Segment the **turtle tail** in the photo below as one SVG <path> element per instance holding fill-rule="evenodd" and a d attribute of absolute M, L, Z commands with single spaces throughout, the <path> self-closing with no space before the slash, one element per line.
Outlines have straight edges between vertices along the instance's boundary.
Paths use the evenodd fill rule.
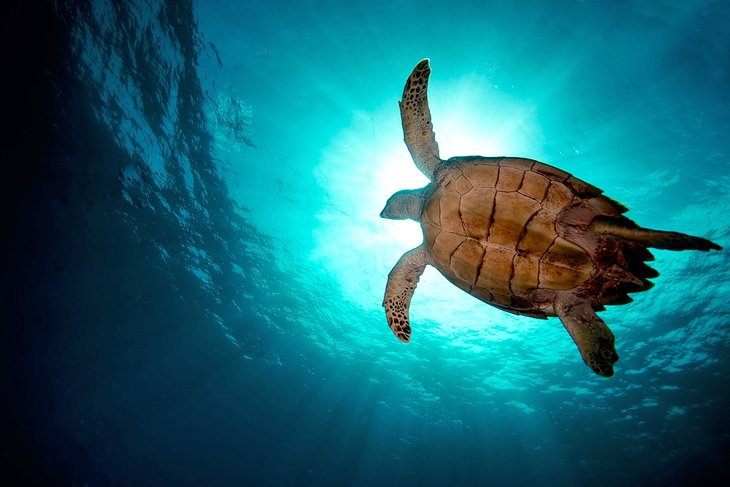
<path fill-rule="evenodd" d="M 661 231 L 642 228 L 625 218 L 615 219 L 599 218 L 594 221 L 592 226 L 594 233 L 612 235 L 648 247 L 672 250 L 699 250 L 703 251 L 716 250 L 722 250 L 722 247 L 707 239 L 677 232 Z"/>

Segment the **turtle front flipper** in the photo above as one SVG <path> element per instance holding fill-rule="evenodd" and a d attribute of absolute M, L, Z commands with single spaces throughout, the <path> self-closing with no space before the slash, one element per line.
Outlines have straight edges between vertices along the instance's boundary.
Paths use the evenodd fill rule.
<path fill-rule="evenodd" d="M 555 302 L 555 311 L 558 316 L 578 347 L 584 361 L 596 374 L 606 377 L 610 377 L 614 374 L 613 365 L 619 359 L 614 346 L 615 339 L 614 335 L 608 327 L 597 315 L 593 309 L 589 300 L 567 294 L 557 298 Z"/>
<path fill-rule="evenodd" d="M 406 343 L 410 342 L 411 329 L 408 316 L 410 302 L 419 279 L 422 274 L 429 260 L 426 248 L 422 245 L 405 253 L 398 261 L 389 274 L 383 303 L 388 323 L 390 327 L 398 339 Z"/>
<path fill-rule="evenodd" d="M 418 169 L 431 180 L 435 169 L 440 163 L 438 143 L 436 143 L 427 96 L 428 82 L 431 70 L 428 59 L 424 59 L 416 66 L 406 82 L 402 98 L 399 103 L 404 134 L 404 140 Z"/>

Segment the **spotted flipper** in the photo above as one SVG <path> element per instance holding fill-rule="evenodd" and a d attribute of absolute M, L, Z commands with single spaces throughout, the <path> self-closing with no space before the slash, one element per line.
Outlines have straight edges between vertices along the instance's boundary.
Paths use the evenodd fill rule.
<path fill-rule="evenodd" d="M 428 81 L 431 71 L 428 59 L 424 59 L 416 66 L 406 82 L 402 98 L 399 103 L 404 134 L 404 140 L 418 169 L 431 180 L 435 168 L 440 164 L 438 144 L 435 139 L 427 95 Z"/>
<path fill-rule="evenodd" d="M 593 309 L 589 300 L 581 299 L 568 294 L 556 299 L 555 306 L 556 313 L 578 347 L 584 361 L 596 374 L 606 377 L 610 377 L 614 374 L 613 365 L 619 359 L 614 346 L 615 338 L 608 326 L 599 318 Z"/>
<path fill-rule="evenodd" d="M 427 249 L 422 245 L 405 253 L 398 261 L 389 274 L 383 304 L 388 322 L 390 327 L 398 339 L 406 343 L 410 342 L 411 330 L 408 314 L 410 302 L 419 279 L 429 261 Z"/>

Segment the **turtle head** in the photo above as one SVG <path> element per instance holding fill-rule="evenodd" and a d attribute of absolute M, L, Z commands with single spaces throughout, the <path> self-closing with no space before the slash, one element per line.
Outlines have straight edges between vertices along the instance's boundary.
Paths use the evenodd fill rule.
<path fill-rule="evenodd" d="M 389 198 L 384 208 L 379 215 L 383 218 L 392 219 L 412 219 L 418 221 L 420 217 L 423 207 L 423 190 L 406 190 L 398 191 Z"/>

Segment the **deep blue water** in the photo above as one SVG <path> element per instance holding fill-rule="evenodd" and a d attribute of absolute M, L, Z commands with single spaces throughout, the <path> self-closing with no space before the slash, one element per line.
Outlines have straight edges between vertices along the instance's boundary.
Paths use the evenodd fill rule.
<path fill-rule="evenodd" d="M 730 370 L 729 253 L 655 251 L 656 287 L 600 314 L 616 333 L 619 362 L 611 380 L 592 374 L 557 318 L 544 321 L 508 315 L 459 291 L 432 269 L 426 270 L 411 305 L 413 341 L 404 346 L 389 331 L 381 305 L 387 273 L 400 255 L 422 240 L 417 223 L 379 219 L 384 202 L 393 191 L 425 185 L 403 144 L 397 103 L 407 76 L 420 58 L 431 58 L 430 103 L 442 157 L 474 154 L 530 157 L 555 165 L 597 186 L 632 209 L 628 215 L 646 227 L 688 232 L 730 246 L 730 4 L 722 1 L 670 2 L 572 1 L 550 2 L 332 2 L 138 1 L 11 2 L 2 14 L 6 94 L 2 202 L 5 212 L 2 332 L 2 475 L 20 485 L 312 485 L 659 486 L 730 484 Z"/>

